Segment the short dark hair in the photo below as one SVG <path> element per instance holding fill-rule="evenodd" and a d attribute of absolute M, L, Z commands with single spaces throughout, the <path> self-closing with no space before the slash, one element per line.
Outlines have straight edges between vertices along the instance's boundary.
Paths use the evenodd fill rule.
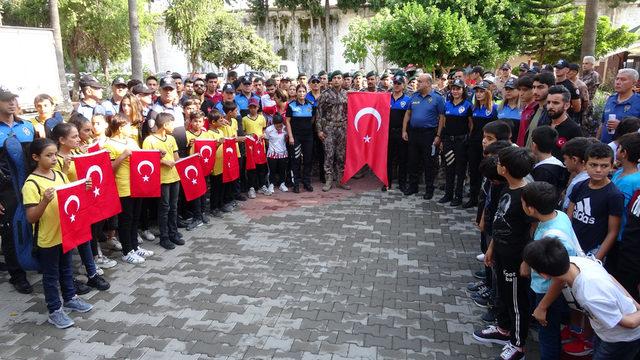
<path fill-rule="evenodd" d="M 184 80 L 184 83 L 185 85 L 190 83 L 193 84 L 194 82 L 194 80 L 190 78 L 186 78 L 188 79 Z"/>
<path fill-rule="evenodd" d="M 504 121 L 500 120 L 495 120 L 486 124 L 483 128 L 483 132 L 491 134 L 495 136 L 497 140 L 509 140 L 512 134 L 510 125 Z"/>
<path fill-rule="evenodd" d="M 229 71 L 227 74 L 227 78 L 234 77 L 238 77 L 238 75 L 236 71 Z"/>
<path fill-rule="evenodd" d="M 273 77 L 266 80 L 265 85 L 266 87 L 271 86 L 276 86 L 277 84 L 274 78 Z"/>
<path fill-rule="evenodd" d="M 536 209 L 540 214 L 545 215 L 551 214 L 555 209 L 559 199 L 558 197 L 558 193 L 553 185 L 544 181 L 535 181 L 528 184 L 522 189 L 522 199 L 527 205 Z"/>
<path fill-rule="evenodd" d="M 51 137 L 56 143 L 56 144 L 60 145 L 60 138 L 65 138 L 70 135 L 72 129 L 75 129 L 76 127 L 73 123 L 63 122 L 58 124 L 52 129 L 51 133 Z"/>
<path fill-rule="evenodd" d="M 625 134 L 637 132 L 640 128 L 640 119 L 636 117 L 625 117 L 618 125 L 612 138 L 614 140 L 616 140 Z"/>
<path fill-rule="evenodd" d="M 128 89 L 132 89 L 135 86 L 139 84 L 142 84 L 142 81 L 138 79 L 132 79 L 127 82 L 127 87 Z"/>
<path fill-rule="evenodd" d="M 569 91 L 565 86 L 561 85 L 554 85 L 548 88 L 548 95 L 553 95 L 558 94 L 562 95 L 563 102 L 568 103 L 571 99 L 571 95 Z"/>
<path fill-rule="evenodd" d="M 223 103 L 223 110 L 225 114 L 232 111 L 236 109 L 237 107 L 236 103 L 233 101 L 226 101 L 224 102 Z"/>
<path fill-rule="evenodd" d="M 534 77 L 531 75 L 525 75 L 518 79 L 517 83 L 517 87 L 525 87 L 529 89 L 532 89 L 533 87 L 533 83 Z"/>
<path fill-rule="evenodd" d="M 219 111 L 216 110 L 218 109 L 214 109 L 207 114 L 207 118 L 211 123 L 216 122 L 222 117 Z"/>
<path fill-rule="evenodd" d="M 283 123 L 283 119 L 281 114 L 277 113 L 273 115 L 272 119 L 272 123 L 274 124 Z"/>
<path fill-rule="evenodd" d="M 182 80 L 182 75 L 176 72 L 174 72 L 171 74 L 171 78 L 175 80 L 175 79 L 179 79 Z"/>
<path fill-rule="evenodd" d="M 49 95 L 45 93 L 37 95 L 34 99 L 34 105 L 36 105 L 41 102 L 44 101 L 48 101 L 53 105 L 55 105 L 54 99 Z"/>
<path fill-rule="evenodd" d="M 496 155 L 501 149 L 512 146 L 514 145 L 510 142 L 506 140 L 499 140 L 489 145 L 484 149 L 484 151 L 483 152 L 485 156 Z"/>
<path fill-rule="evenodd" d="M 205 118 L 206 116 L 204 112 L 200 110 L 196 110 L 189 115 L 189 119 L 190 121 L 201 118 Z"/>
<path fill-rule="evenodd" d="M 555 85 L 555 78 L 553 74 L 551 73 L 544 73 L 544 72 L 534 76 L 533 80 L 546 85 L 549 87 L 551 87 Z"/>
<path fill-rule="evenodd" d="M 629 133 L 624 135 L 618 140 L 619 144 L 619 149 L 626 152 L 627 160 L 633 163 L 637 163 L 640 158 L 640 133 Z"/>
<path fill-rule="evenodd" d="M 555 129 L 547 125 L 546 125 L 535 128 L 532 133 L 532 140 L 536 145 L 539 151 L 543 153 L 551 153 L 556 146 L 556 142 L 558 138 L 558 133 Z"/>
<path fill-rule="evenodd" d="M 561 151 L 562 155 L 565 155 L 571 157 L 576 157 L 583 161 L 585 160 L 585 155 L 586 151 L 594 142 L 588 138 L 582 137 L 576 137 L 566 142 L 563 146 Z"/>
<path fill-rule="evenodd" d="M 482 75 L 484 72 L 485 71 L 483 67 L 481 66 L 476 66 L 472 68 L 471 72 L 473 73 L 477 73 Z"/>
<path fill-rule="evenodd" d="M 151 75 L 149 76 L 145 79 L 145 83 L 150 80 L 155 80 L 157 83 L 158 79 L 156 76 L 152 75 Z"/>
<path fill-rule="evenodd" d="M 495 155 L 491 155 L 486 157 L 480 162 L 479 166 L 479 170 L 482 175 L 488 179 L 495 181 L 506 182 L 505 178 L 498 174 L 497 169 L 498 157 Z"/>
<path fill-rule="evenodd" d="M 570 264 L 569 254 L 563 244 L 556 237 L 546 236 L 541 239 L 531 242 L 523 249 L 523 259 L 531 268 L 539 273 L 543 273 L 554 277 L 564 275 L 569 270 Z"/>
<path fill-rule="evenodd" d="M 211 79 L 216 79 L 218 78 L 218 74 L 214 72 L 210 72 L 205 75 L 205 81 L 207 81 Z"/>
<path fill-rule="evenodd" d="M 532 171 L 535 161 L 530 151 L 526 149 L 515 146 L 511 146 L 503 149 L 498 152 L 499 161 L 502 166 L 504 166 L 508 173 L 514 178 L 521 179 L 528 175 Z"/>
<path fill-rule="evenodd" d="M 612 164 L 614 156 L 613 151 L 607 144 L 598 142 L 593 144 L 589 146 L 585 152 L 584 160 L 587 161 L 591 158 L 598 159 L 602 159 L 609 158 Z"/>
<path fill-rule="evenodd" d="M 157 114 L 155 121 L 155 126 L 157 129 L 161 128 L 165 124 L 176 119 L 174 117 L 171 113 L 162 112 L 162 113 Z"/>

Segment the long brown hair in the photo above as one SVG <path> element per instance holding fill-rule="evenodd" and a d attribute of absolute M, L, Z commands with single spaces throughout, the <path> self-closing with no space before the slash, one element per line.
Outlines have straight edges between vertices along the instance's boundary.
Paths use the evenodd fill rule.
<path fill-rule="evenodd" d="M 493 95 L 491 91 L 492 90 L 486 89 L 485 92 L 485 99 L 480 103 L 477 98 L 477 96 L 474 96 L 474 108 L 476 108 L 480 107 L 484 105 L 486 109 L 487 109 L 491 110 L 493 106 Z"/>
<path fill-rule="evenodd" d="M 129 119 L 122 113 L 120 113 L 112 116 L 108 123 L 108 127 L 106 131 L 106 135 L 109 137 L 112 137 L 119 133 L 121 127 L 128 123 Z"/>
<path fill-rule="evenodd" d="M 128 99 L 131 107 L 131 118 L 128 119 L 131 125 L 135 127 L 141 127 L 143 121 L 142 112 L 142 107 L 138 99 L 134 94 L 128 93 L 123 98 L 120 103 L 119 113 L 127 117 L 123 110 L 122 103 L 123 105 L 124 100 Z"/>

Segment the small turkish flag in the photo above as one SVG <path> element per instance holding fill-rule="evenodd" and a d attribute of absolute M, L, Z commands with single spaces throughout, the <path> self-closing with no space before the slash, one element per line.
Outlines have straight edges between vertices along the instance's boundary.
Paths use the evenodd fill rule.
<path fill-rule="evenodd" d="M 239 178 L 239 168 L 238 155 L 236 149 L 236 140 L 234 137 L 229 139 L 225 139 L 223 145 L 223 183 L 227 183 L 235 180 Z"/>
<path fill-rule="evenodd" d="M 202 169 L 204 173 L 209 174 L 211 173 L 215 165 L 216 156 L 216 152 L 218 145 L 217 140 L 209 139 L 195 139 L 194 146 L 194 153 L 200 154 L 200 159 L 202 163 Z"/>
<path fill-rule="evenodd" d="M 246 170 L 252 170 L 256 169 L 255 152 L 254 148 L 257 146 L 256 141 L 252 135 L 249 135 L 245 137 L 245 145 L 246 149 L 245 154 L 246 154 L 245 167 Z"/>
<path fill-rule="evenodd" d="M 78 179 L 84 178 L 92 180 L 92 200 L 89 205 L 93 207 L 92 213 L 92 223 L 107 219 L 121 212 L 121 205 L 109 154 L 106 150 L 99 150 L 101 151 L 75 156 L 73 157 Z"/>
<path fill-rule="evenodd" d="M 257 139 L 256 139 L 254 147 L 254 160 L 256 164 L 265 164 L 267 161 L 266 153 L 265 148 L 264 139 L 256 136 Z"/>
<path fill-rule="evenodd" d="M 202 196 L 206 193 L 207 186 L 199 154 L 195 154 L 179 160 L 178 160 L 175 165 L 180 177 L 181 184 L 187 201 L 191 201 Z"/>
<path fill-rule="evenodd" d="M 342 183 L 346 182 L 367 163 L 371 169 L 382 182 L 388 186 L 387 163 L 390 102 L 390 93 L 350 92 L 348 96 L 348 114 L 346 160 Z"/>
<path fill-rule="evenodd" d="M 87 190 L 86 179 L 82 179 L 56 188 L 56 194 L 58 201 L 58 207 L 62 238 L 63 253 L 65 253 L 90 240 L 92 236 L 91 231 L 91 221 L 93 208 L 90 204 L 92 200 L 92 193 Z"/>
<path fill-rule="evenodd" d="M 97 141 L 92 144 L 88 146 L 87 151 L 87 152 L 91 153 L 99 151 L 101 148 L 99 141 Z"/>
<path fill-rule="evenodd" d="M 131 197 L 141 198 L 150 197 L 160 197 L 161 184 L 160 167 L 161 153 L 157 150 L 133 150 L 130 159 L 130 183 Z"/>

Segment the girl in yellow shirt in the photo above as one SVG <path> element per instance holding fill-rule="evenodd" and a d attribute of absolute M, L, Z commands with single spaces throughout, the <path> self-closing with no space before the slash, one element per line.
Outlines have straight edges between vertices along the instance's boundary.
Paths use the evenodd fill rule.
<path fill-rule="evenodd" d="M 64 174 L 53 169 L 57 162 L 56 154 L 57 150 L 56 145 L 51 139 L 40 138 L 33 141 L 30 147 L 30 158 L 37 164 L 32 173 L 28 176 L 22 189 L 22 197 L 26 212 L 27 220 L 34 225 L 37 248 L 37 253 L 43 276 L 42 280 L 45 299 L 49 313 L 48 321 L 58 328 L 66 328 L 74 325 L 74 321 L 63 311 L 60 296 L 61 291 L 64 302 L 64 308 L 71 311 L 86 312 L 92 309 L 92 306 L 76 296 L 73 280 L 72 252 L 63 253 L 62 246 L 62 240 L 57 199 L 55 188 L 68 182 Z"/>
<path fill-rule="evenodd" d="M 264 138 L 264 129 L 266 126 L 266 121 L 263 115 L 258 113 L 258 102 L 252 98 L 249 102 L 249 114 L 242 119 L 244 132 L 246 136 L 251 136 L 255 139 L 259 139 Z M 267 186 L 268 180 L 267 182 L 266 176 L 268 172 L 268 168 L 266 163 L 262 164 L 255 164 L 255 169 L 247 169 L 246 173 L 249 186 L 248 195 L 249 198 L 256 198 L 256 191 L 258 191 L 264 195 L 268 196 L 272 195 Z M 245 142 L 246 151 L 250 151 L 250 146 Z M 261 152 L 265 152 L 264 144 L 263 142 Z"/>
<path fill-rule="evenodd" d="M 222 218 L 222 212 L 231 212 L 232 208 L 230 205 L 224 205 L 225 193 L 227 197 L 232 197 L 232 188 L 222 183 L 222 178 L 223 153 L 221 144 L 224 142 L 225 135 L 223 129 L 226 122 L 225 118 L 220 115 L 220 113 L 211 111 L 207 116 L 210 123 L 209 128 L 209 133 L 212 139 L 218 140 L 218 146 L 215 152 L 216 156 L 216 160 L 210 179 L 211 186 L 210 201 L 211 215 L 217 218 Z"/>
<path fill-rule="evenodd" d="M 187 143 L 190 149 L 188 154 L 194 154 L 194 144 L 196 139 L 211 139 L 211 135 L 204 127 L 206 117 L 203 111 L 197 110 L 189 114 L 189 128 L 186 132 Z M 206 210 L 205 207 L 205 194 L 201 197 L 193 200 L 192 203 L 193 218 L 192 222 L 187 225 L 186 229 L 190 231 L 204 224 L 209 224 L 209 219 L 207 215 L 205 215 Z"/>

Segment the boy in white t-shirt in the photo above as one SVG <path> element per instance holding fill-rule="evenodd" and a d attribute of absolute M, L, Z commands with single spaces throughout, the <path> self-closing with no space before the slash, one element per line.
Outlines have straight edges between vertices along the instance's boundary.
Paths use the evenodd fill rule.
<path fill-rule="evenodd" d="M 594 360 L 610 359 L 615 360 L 632 360 L 640 351 L 640 306 L 616 280 L 606 272 L 599 262 L 585 257 L 570 257 L 561 242 L 553 238 L 546 238 L 530 243 L 525 248 L 523 254 L 524 261 L 544 278 L 562 282 L 569 286 L 573 296 L 589 318 L 591 326 L 596 334 L 593 357 Z"/>

